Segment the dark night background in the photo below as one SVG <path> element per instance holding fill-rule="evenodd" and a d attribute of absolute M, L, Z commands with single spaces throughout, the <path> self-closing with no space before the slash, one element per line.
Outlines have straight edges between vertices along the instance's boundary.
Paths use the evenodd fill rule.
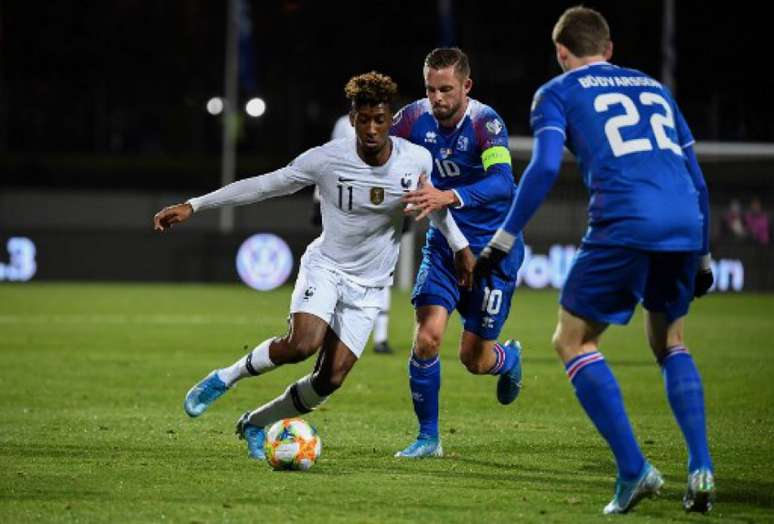
<path fill-rule="evenodd" d="M 223 93 L 225 3 L 210 0 L 77 2 L 69 1 L 47 3 L 0 0 L 0 168 L 3 186 L 83 186 L 113 188 L 211 188 L 219 184 L 220 120 L 204 111 L 207 99 Z M 406 100 L 423 97 L 421 66 L 425 54 L 439 43 L 437 2 L 326 2 L 307 0 L 251 1 L 256 92 L 240 91 L 240 103 L 257 94 L 267 101 L 267 111 L 261 119 L 242 118 L 237 172 L 241 176 L 281 166 L 305 149 L 327 140 L 335 118 L 344 112 L 343 85 L 351 75 L 374 69 L 392 75 Z M 698 140 L 774 141 L 770 95 L 774 83 L 767 71 L 768 21 L 752 3 L 720 4 L 682 0 L 676 3 L 676 96 Z M 493 106 L 504 118 L 512 134 L 528 134 L 528 108 L 534 89 L 558 72 L 549 31 L 562 10 L 578 2 L 457 1 L 453 1 L 454 39 L 470 56 L 475 84 L 471 95 Z M 615 48 L 613 62 L 660 77 L 662 1 L 598 1 L 585 4 L 600 10 L 610 22 Z"/>

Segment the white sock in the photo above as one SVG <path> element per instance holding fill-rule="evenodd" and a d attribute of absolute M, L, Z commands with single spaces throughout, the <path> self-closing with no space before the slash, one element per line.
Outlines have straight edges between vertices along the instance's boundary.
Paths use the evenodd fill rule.
<path fill-rule="evenodd" d="M 238 360 L 231 366 L 218 370 L 218 377 L 229 387 L 239 380 L 246 377 L 258 375 L 274 369 L 277 366 L 269 359 L 269 346 L 274 339 L 271 338 L 264 341 L 257 346 L 249 353 Z"/>
<path fill-rule="evenodd" d="M 265 427 L 281 419 L 293 417 L 311 412 L 323 403 L 328 397 L 317 394 L 311 384 L 311 375 L 307 375 L 288 387 L 280 396 L 251 412 L 248 420 L 250 424 L 259 427 Z"/>
<path fill-rule="evenodd" d="M 387 341 L 388 339 L 389 312 L 391 296 L 389 287 L 384 287 L 383 302 L 380 310 L 375 320 L 374 326 L 373 337 L 374 343 L 378 344 Z"/>
<path fill-rule="evenodd" d="M 375 320 L 374 326 L 373 337 L 374 343 L 378 344 L 384 342 L 388 340 L 388 334 L 389 314 L 385 312 L 380 311 Z"/>

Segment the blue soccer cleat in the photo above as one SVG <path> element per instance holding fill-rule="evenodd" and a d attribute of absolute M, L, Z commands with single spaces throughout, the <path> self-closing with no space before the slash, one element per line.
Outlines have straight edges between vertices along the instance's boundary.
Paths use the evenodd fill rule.
<path fill-rule="evenodd" d="M 610 503 L 606 505 L 602 512 L 605 514 L 622 514 L 627 512 L 639 503 L 643 498 L 656 496 L 664 482 L 663 478 L 659 471 L 650 464 L 646 462 L 641 473 L 637 479 L 630 481 L 624 481 L 619 478 L 616 481 L 616 487 L 615 494 Z"/>
<path fill-rule="evenodd" d="M 240 439 L 245 440 L 247 444 L 249 457 L 256 460 L 265 460 L 266 457 L 264 449 L 265 433 L 264 429 L 253 425 L 248 422 L 250 412 L 245 412 L 236 423 L 236 433 Z"/>
<path fill-rule="evenodd" d="M 499 376 L 497 386 L 497 399 L 502 405 L 507 405 L 513 402 L 519 395 L 522 385 L 521 346 L 518 341 L 508 340 L 503 346 L 506 351 L 516 351 L 517 356 L 514 363 L 509 370 Z"/>
<path fill-rule="evenodd" d="M 444 455 L 439 437 L 427 437 L 420 435 L 415 441 L 402 451 L 398 451 L 394 456 L 396 457 L 411 458 L 442 457 Z"/>
<path fill-rule="evenodd" d="M 217 369 L 191 388 L 186 395 L 184 402 L 184 408 L 187 414 L 191 417 L 199 417 L 214 401 L 225 393 L 229 389 L 223 381 L 217 376 Z"/>
<path fill-rule="evenodd" d="M 711 510 L 715 497 L 715 486 L 713 473 L 708 469 L 698 469 L 688 475 L 688 479 L 686 492 L 683 498 L 683 506 L 686 512 L 698 512 L 705 513 Z"/>

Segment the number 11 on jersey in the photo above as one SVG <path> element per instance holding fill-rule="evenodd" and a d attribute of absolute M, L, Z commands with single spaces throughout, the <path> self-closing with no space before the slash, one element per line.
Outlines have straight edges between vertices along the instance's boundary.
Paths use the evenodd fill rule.
<path fill-rule="evenodd" d="M 340 209 L 348 211 L 352 211 L 353 199 L 353 186 L 343 183 L 344 181 L 340 180 L 337 184 L 338 192 L 338 205 Z M 346 210 L 345 207 L 345 200 L 346 202 Z"/>

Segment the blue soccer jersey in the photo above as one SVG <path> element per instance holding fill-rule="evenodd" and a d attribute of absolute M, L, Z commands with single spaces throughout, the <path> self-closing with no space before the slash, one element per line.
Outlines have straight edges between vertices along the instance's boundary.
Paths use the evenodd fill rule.
<path fill-rule="evenodd" d="M 471 98 L 464 117 L 454 129 L 441 128 L 433 115 L 429 101 L 425 98 L 405 106 L 395 117 L 391 133 L 423 146 L 431 152 L 434 162 L 431 180 L 435 187 L 442 190 L 454 190 L 462 205 L 451 209 L 454 218 L 476 253 L 485 245 L 502 222 L 508 211 L 516 189 L 512 174 L 507 129 L 501 118 L 492 108 Z M 428 245 L 445 245 L 445 239 L 434 227 L 428 233 Z"/>
<path fill-rule="evenodd" d="M 566 145 L 576 157 L 585 184 L 590 194 L 588 210 L 589 224 L 583 242 L 590 245 L 618 245 L 653 251 L 695 251 L 702 247 L 702 214 L 699 207 L 698 194 L 687 168 L 683 149 L 695 141 L 671 94 L 660 83 L 639 71 L 599 62 L 570 71 L 546 83 L 536 92 L 531 111 L 531 125 L 535 136 L 550 129 L 564 133 Z"/>

